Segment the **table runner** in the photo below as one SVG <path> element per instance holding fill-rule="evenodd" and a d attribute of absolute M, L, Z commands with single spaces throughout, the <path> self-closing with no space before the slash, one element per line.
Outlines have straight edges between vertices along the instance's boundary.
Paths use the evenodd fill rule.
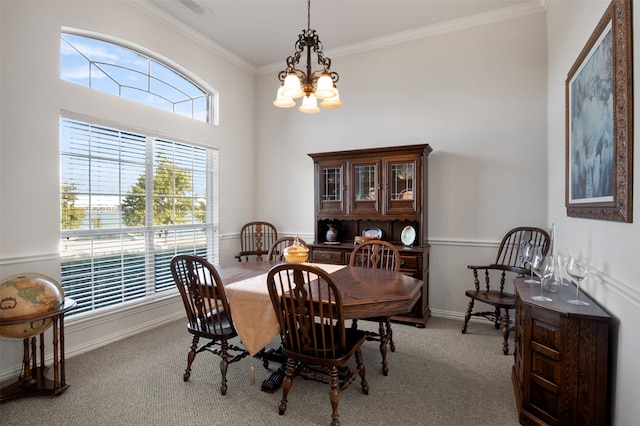
<path fill-rule="evenodd" d="M 279 332 L 279 324 L 271 302 L 266 283 L 267 274 L 263 274 L 225 286 L 225 290 L 232 314 L 235 327 L 243 344 L 252 356 L 265 347 Z M 321 264 L 310 264 L 320 268 L 330 274 L 345 267 L 345 265 Z"/>

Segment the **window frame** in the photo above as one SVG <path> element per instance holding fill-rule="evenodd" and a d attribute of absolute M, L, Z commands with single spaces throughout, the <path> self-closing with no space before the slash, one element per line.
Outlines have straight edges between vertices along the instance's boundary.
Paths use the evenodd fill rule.
<path fill-rule="evenodd" d="M 183 67 L 167 58 L 139 45 L 110 36 L 93 32 L 62 26 L 60 36 L 60 43 L 64 42 L 63 37 L 66 34 L 95 40 L 100 42 L 112 44 L 121 48 L 129 50 L 172 71 L 181 78 L 187 81 L 202 91 L 207 97 L 207 116 L 206 120 L 201 120 L 178 113 L 174 111 L 172 113 L 179 116 L 190 118 L 198 122 L 203 122 L 211 124 L 215 126 L 219 126 L 219 93 L 212 87 L 205 83 Z M 78 83 L 68 79 L 62 78 L 62 61 L 60 58 L 60 80 L 86 87 L 104 93 L 114 94 L 109 92 L 94 88 L 89 85 Z M 142 102 L 136 99 L 118 95 L 116 96 L 133 101 L 153 108 L 160 111 L 169 112 L 165 109 L 156 107 L 148 103 Z M 60 48 L 60 56 L 62 56 L 62 52 Z"/>
<path fill-rule="evenodd" d="M 218 149 L 210 144 L 191 140 L 186 135 L 199 138 L 198 126 L 205 124 L 218 125 L 218 92 L 176 63 L 149 50 L 138 45 L 101 34 L 62 27 L 58 47 L 62 49 L 62 35 L 66 33 L 110 43 L 144 56 L 150 61 L 155 61 L 207 93 L 208 97 L 208 108 L 207 121 L 192 119 L 194 131 L 173 131 L 170 126 L 160 126 L 163 130 L 149 130 L 148 119 L 157 115 L 159 120 L 166 120 L 167 109 L 157 108 L 149 108 L 150 114 L 141 121 L 137 119 L 123 123 L 123 116 L 115 120 L 109 118 L 119 116 L 111 114 L 108 108 L 100 108 L 101 103 L 87 115 L 76 112 L 72 108 L 61 110 L 59 120 L 60 130 L 59 147 L 62 148 L 62 120 L 76 120 L 96 126 L 103 126 L 126 132 L 144 134 L 146 142 L 145 171 L 147 178 L 147 188 L 153 188 L 153 157 L 152 140 L 157 139 L 179 144 L 184 144 L 204 149 L 207 157 L 206 186 L 206 244 L 201 252 L 195 253 L 207 258 L 211 263 L 218 264 L 220 247 L 219 214 L 219 177 L 220 169 Z M 153 235 L 161 226 L 164 231 L 178 235 L 182 232 L 192 232 L 196 235 L 195 228 L 203 225 L 198 223 L 163 225 L 153 225 L 148 214 L 149 221 L 140 227 L 131 227 L 107 228 L 99 230 L 62 230 L 62 216 L 60 220 L 60 240 L 63 244 L 66 237 L 86 236 L 88 234 L 96 236 L 118 233 L 122 237 L 124 232 L 144 233 L 145 247 L 144 256 L 145 274 L 144 293 L 141 297 L 137 297 L 117 303 L 83 309 L 79 305 L 67 315 L 77 318 L 104 312 L 118 311 L 168 297 L 174 297 L 177 292 L 172 280 L 170 285 L 165 281 L 165 286 L 157 291 L 158 284 L 155 276 L 157 269 L 154 263 L 158 252 L 153 245 Z M 62 209 L 63 196 L 62 151 L 59 155 L 60 173 L 60 209 Z M 60 257 L 62 284 L 64 284 L 64 259 L 61 245 Z M 147 190 L 147 211 L 152 210 L 153 202 L 150 197 L 152 190 Z M 182 119 L 191 117 L 175 113 L 177 123 L 185 124 Z M 81 85 L 107 96 L 111 93 L 85 85 Z M 61 74 L 59 81 L 78 85 L 71 81 L 63 79 Z M 115 102 L 128 102 L 135 99 L 119 96 L 125 100 Z M 165 276 L 170 269 L 160 265 Z M 192 215 L 194 211 L 196 201 L 192 201 Z M 137 102 L 145 108 L 148 104 Z M 204 247 L 195 243 L 193 247 Z M 60 49 L 59 56 L 64 53 Z"/>
<path fill-rule="evenodd" d="M 66 294 L 77 301 L 79 306 L 67 315 L 71 316 L 114 309 L 132 303 L 139 303 L 173 294 L 177 291 L 170 280 L 168 261 L 174 254 L 184 253 L 197 254 L 207 258 L 211 263 L 218 264 L 220 243 L 219 234 L 219 152 L 216 148 L 206 147 L 190 142 L 180 141 L 147 131 L 145 135 L 145 174 L 150 185 L 146 184 L 146 220 L 143 226 L 125 226 L 91 229 L 62 230 L 62 216 L 60 221 L 61 263 L 61 284 Z M 145 283 L 138 286 L 138 294 L 143 287 L 145 293 L 138 297 L 127 298 L 127 293 L 123 291 L 121 295 L 123 300 L 119 303 L 111 303 L 103 304 L 92 301 L 90 308 L 75 296 L 75 292 L 69 290 L 75 285 L 65 280 L 65 262 L 74 262 L 69 258 L 64 256 L 63 244 L 70 238 L 90 238 L 92 248 L 94 239 L 116 234 L 123 235 L 143 235 L 145 247 L 144 251 Z M 158 141 L 176 143 L 203 149 L 207 158 L 206 171 L 206 219 L 204 224 L 195 222 L 187 224 L 154 225 L 152 221 L 153 203 L 153 177 L 155 169 L 153 144 Z M 194 230 L 198 228 L 205 228 L 206 247 L 205 251 L 177 249 L 175 244 L 169 256 L 161 250 L 156 249 L 154 235 L 159 232 L 173 233 L 177 234 L 181 231 Z M 62 146 L 62 128 L 64 120 L 83 123 L 91 126 L 114 129 L 120 132 L 135 133 L 141 134 L 141 130 L 124 125 L 117 125 L 95 118 L 66 112 L 60 116 L 61 135 L 60 140 L 61 148 L 60 161 L 63 157 Z M 90 257 L 90 269 L 96 276 L 100 260 L 116 254 L 97 256 L 92 251 Z M 159 259 L 167 263 L 162 275 L 157 273 L 158 269 L 156 263 Z M 90 279 L 91 286 L 90 293 L 95 293 L 97 285 L 92 275 Z M 61 169 L 60 187 L 61 191 L 59 199 L 62 203 L 63 170 Z M 159 284 L 158 279 L 160 275 L 165 280 Z M 124 259 L 127 255 L 123 250 L 120 254 Z M 124 276 L 119 284 L 126 284 Z"/>

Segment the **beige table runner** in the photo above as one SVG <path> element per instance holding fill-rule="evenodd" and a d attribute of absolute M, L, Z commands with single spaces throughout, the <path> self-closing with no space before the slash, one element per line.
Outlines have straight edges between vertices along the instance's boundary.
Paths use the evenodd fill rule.
<path fill-rule="evenodd" d="M 243 344 L 252 356 L 256 354 L 270 342 L 279 332 L 279 324 L 270 299 L 266 283 L 267 274 L 263 274 L 225 286 L 225 290 L 232 314 L 235 327 L 241 339 Z M 344 265 L 321 264 L 313 264 L 330 274 L 345 267 Z"/>

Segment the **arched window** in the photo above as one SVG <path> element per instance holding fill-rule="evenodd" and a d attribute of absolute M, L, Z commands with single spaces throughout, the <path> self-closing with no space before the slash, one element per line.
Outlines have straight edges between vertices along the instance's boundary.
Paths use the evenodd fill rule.
<path fill-rule="evenodd" d="M 135 116 L 127 123 L 112 122 L 109 108 L 95 110 L 99 116 L 85 116 L 72 106 L 60 114 L 60 179 L 61 283 L 66 296 L 72 297 L 78 305 L 69 315 L 119 307 L 126 303 L 143 303 L 176 290 L 169 268 L 170 259 L 177 254 L 195 254 L 206 258 L 214 264 L 219 261 L 219 194 L 218 187 L 219 161 L 217 149 L 180 140 L 184 120 L 172 135 L 137 125 Z M 206 122 L 211 120 L 212 91 L 206 91 L 180 72 L 153 57 L 119 45 L 88 37 L 63 32 L 61 42 L 61 78 L 73 82 Z M 148 115 L 166 118 L 165 112 L 154 110 Z"/>
<path fill-rule="evenodd" d="M 213 122 L 212 95 L 182 73 L 154 58 L 142 52 L 116 44 L 98 39 L 70 33 L 62 32 L 61 37 L 60 62 L 60 73 L 61 79 L 142 103 L 153 107 L 189 117 L 204 122 Z"/>

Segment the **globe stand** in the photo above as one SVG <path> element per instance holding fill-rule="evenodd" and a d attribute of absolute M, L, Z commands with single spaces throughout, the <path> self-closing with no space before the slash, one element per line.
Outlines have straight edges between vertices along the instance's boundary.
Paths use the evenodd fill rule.
<path fill-rule="evenodd" d="M 66 382 L 64 352 L 64 314 L 74 308 L 76 303 L 72 298 L 66 298 L 63 304 L 59 306 L 56 310 L 41 314 L 28 316 L 24 316 L 8 319 L 0 319 L 0 326 L 20 324 L 27 322 L 51 319 L 53 334 L 53 381 L 45 376 L 49 368 L 45 366 L 45 332 L 39 334 L 39 348 L 37 344 L 37 336 L 28 337 L 23 339 L 24 348 L 22 373 L 17 381 L 0 389 L 0 401 L 24 396 L 41 395 L 57 395 L 65 391 L 70 385 Z"/>

